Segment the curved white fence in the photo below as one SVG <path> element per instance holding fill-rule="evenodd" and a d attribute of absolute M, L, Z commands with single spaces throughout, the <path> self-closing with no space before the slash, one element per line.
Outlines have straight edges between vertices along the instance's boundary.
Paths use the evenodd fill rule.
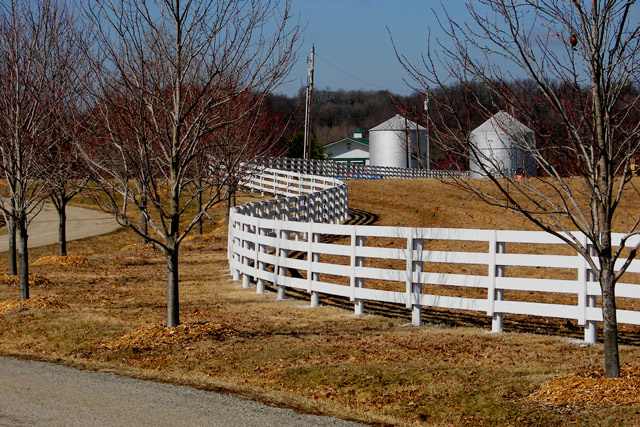
<path fill-rule="evenodd" d="M 235 279 L 242 277 L 244 288 L 255 282 L 259 293 L 264 292 L 267 281 L 277 288 L 279 298 L 283 298 L 288 287 L 309 292 L 312 306 L 318 306 L 320 293 L 351 298 L 357 315 L 363 313 L 365 300 L 403 304 L 412 310 L 412 324 L 420 325 L 423 307 L 469 310 L 485 313 L 492 318 L 492 331 L 501 332 L 504 314 L 512 314 L 572 319 L 585 326 L 585 341 L 596 342 L 596 322 L 602 321 L 601 309 L 597 304 L 601 291 L 584 259 L 569 250 L 561 240 L 543 232 L 457 229 L 435 229 L 337 224 L 348 217 L 348 194 L 346 185 L 339 180 L 270 169 L 266 169 L 244 183 L 248 188 L 285 197 L 273 200 L 250 203 L 234 208 L 230 217 L 228 252 L 230 267 Z M 617 283 L 618 323 L 640 324 L 640 312 L 636 311 L 640 294 L 640 285 L 633 283 Z M 640 273 L 640 261 L 633 261 L 628 273 Z"/>
<path fill-rule="evenodd" d="M 469 171 L 439 170 L 431 170 L 393 167 L 364 165 L 357 163 L 350 163 L 342 161 L 324 160 L 308 160 L 296 158 L 286 158 L 275 157 L 263 159 L 264 166 L 275 169 L 311 175 L 335 177 L 343 179 L 394 179 L 439 178 L 444 178 L 453 176 L 462 177 L 469 177 Z"/>

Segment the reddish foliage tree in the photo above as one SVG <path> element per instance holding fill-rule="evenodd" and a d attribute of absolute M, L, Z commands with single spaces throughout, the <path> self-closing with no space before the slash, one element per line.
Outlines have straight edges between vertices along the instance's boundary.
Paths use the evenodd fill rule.
<path fill-rule="evenodd" d="M 73 25 L 65 5 L 54 0 L 12 0 L 1 4 L 0 9 L 0 152 L 2 157 L 0 167 L 8 183 L 10 194 L 9 200 L 0 199 L 0 207 L 11 225 L 17 226 L 19 237 L 19 263 L 18 267 L 21 299 L 29 298 L 28 265 L 28 224 L 41 208 L 47 193 L 45 182 L 50 164 L 43 157 L 49 148 L 52 120 L 54 113 L 54 98 L 58 95 L 54 90 L 53 82 L 69 71 L 65 58 L 57 54 L 61 45 L 67 41 Z"/>
<path fill-rule="evenodd" d="M 245 117 L 259 113 L 264 98 L 286 75 L 291 66 L 299 27 L 290 24 L 289 2 L 281 8 L 278 1 L 249 1 L 226 0 L 222 2 L 166 0 L 148 1 L 119 0 L 108 3 L 87 3 L 87 16 L 96 27 L 96 48 L 92 51 L 93 73 L 89 90 L 96 105 L 92 108 L 93 130 L 98 147 L 85 147 L 83 156 L 95 179 L 92 189 L 101 206 L 114 214 L 120 223 L 132 229 L 164 251 L 167 262 L 167 327 L 179 325 L 179 306 L 178 267 L 180 243 L 213 205 L 221 201 L 220 193 L 232 180 L 234 168 L 223 162 L 220 153 L 234 158 L 233 165 L 252 159 L 249 155 L 240 159 L 229 153 L 244 154 L 252 151 L 221 142 L 213 136 Z M 131 209 L 141 213 L 149 227 L 148 231 L 131 216 Z M 232 106 L 237 106 L 239 115 L 229 115 Z M 246 94 L 256 97 L 247 103 Z M 190 209 L 198 203 L 199 209 Z"/>

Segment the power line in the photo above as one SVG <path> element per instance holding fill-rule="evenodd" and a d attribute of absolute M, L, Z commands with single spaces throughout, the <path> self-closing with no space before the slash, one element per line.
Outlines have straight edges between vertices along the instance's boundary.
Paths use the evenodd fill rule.
<path fill-rule="evenodd" d="M 365 84 L 379 89 L 386 90 L 393 92 L 413 92 L 413 90 L 405 89 L 388 89 L 390 88 L 380 86 L 364 80 L 344 70 L 333 64 L 326 59 L 320 56 L 316 51 L 315 56 L 320 59 L 325 63 L 333 68 L 338 71 L 348 76 L 353 79 Z"/>

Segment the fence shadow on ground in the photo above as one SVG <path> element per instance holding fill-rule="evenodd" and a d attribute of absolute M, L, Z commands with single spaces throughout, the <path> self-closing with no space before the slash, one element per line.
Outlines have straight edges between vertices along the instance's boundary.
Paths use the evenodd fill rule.
<path fill-rule="evenodd" d="M 363 210 L 359 209 L 349 208 L 349 219 L 343 223 L 349 225 L 372 225 L 376 224 L 379 219 L 379 216 L 373 213 Z"/>
<path fill-rule="evenodd" d="M 583 328 L 577 325 L 576 321 L 562 319 L 520 315 L 505 315 L 503 328 L 504 332 L 528 333 L 563 337 L 580 341 L 584 339 Z M 476 327 L 491 331 L 491 318 L 481 313 L 459 310 L 451 310 L 427 307 L 423 307 L 422 321 L 425 326 L 470 327 Z M 365 313 L 398 320 L 400 324 L 411 325 L 411 310 L 400 304 L 389 303 L 374 301 L 364 301 Z M 378 222 L 379 216 L 373 213 L 359 209 L 349 208 L 349 219 L 343 224 L 358 225 L 373 225 Z M 628 345 L 640 346 L 640 326 L 632 325 L 619 325 L 619 344 Z M 321 294 L 321 305 L 330 306 L 353 312 L 354 308 L 352 301 L 344 297 Z M 289 288 L 286 292 L 287 297 L 302 301 L 309 301 L 310 297 L 308 292 Z M 320 240 L 324 243 L 331 243 L 347 236 L 333 235 L 323 235 Z M 287 274 L 292 277 L 304 278 L 297 269 L 288 268 Z M 301 260 L 306 257 L 306 253 L 300 252 L 292 252 L 287 256 Z M 275 287 L 268 283 L 264 285 L 266 291 L 277 292 Z M 602 328 L 599 324 L 599 342 L 602 342 Z"/>
<path fill-rule="evenodd" d="M 580 341 L 584 340 L 583 329 L 574 321 L 559 319 L 547 319 L 534 316 L 514 315 L 505 315 L 504 324 L 504 332 L 525 333 L 544 335 L 557 336 Z M 427 307 L 423 307 L 422 320 L 424 327 L 435 326 L 458 327 L 476 327 L 491 331 L 491 318 L 477 313 L 458 310 L 450 310 Z M 365 314 L 380 316 L 391 319 L 397 319 L 401 325 L 411 325 L 411 310 L 400 304 L 387 303 L 368 300 L 364 302 Z M 619 344 L 624 345 L 640 346 L 640 327 L 633 325 L 619 325 Z M 322 294 L 321 295 L 319 304 L 353 312 L 354 304 L 349 298 Z M 309 302 L 311 296 L 305 291 L 288 288 L 286 294 L 288 299 L 293 299 Z M 268 284 L 264 287 L 267 291 L 276 292 L 276 288 Z M 599 326 L 599 342 L 602 343 L 602 330 Z"/>
<path fill-rule="evenodd" d="M 348 220 L 344 221 L 343 224 L 348 225 L 372 225 L 376 224 L 379 219 L 379 216 L 373 213 L 364 210 L 349 208 L 349 216 Z M 343 238 L 348 236 L 334 235 L 322 235 L 319 242 L 326 243 L 334 243 Z M 289 255 L 294 258 L 298 258 L 304 254 L 296 253 Z"/>

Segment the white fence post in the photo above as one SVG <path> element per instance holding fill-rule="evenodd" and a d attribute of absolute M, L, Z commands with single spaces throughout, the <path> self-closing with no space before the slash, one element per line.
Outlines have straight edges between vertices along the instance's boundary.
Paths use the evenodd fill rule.
<path fill-rule="evenodd" d="M 335 195 L 334 191 L 330 190 L 328 192 L 328 218 L 329 218 L 328 222 L 333 223 L 335 222 L 336 212 L 335 199 Z"/>
<path fill-rule="evenodd" d="M 328 212 L 328 193 L 329 192 L 326 191 L 322 192 L 321 207 L 322 212 L 320 222 L 329 222 L 328 217 L 329 217 Z"/>
<path fill-rule="evenodd" d="M 308 206 L 308 210 L 309 212 L 307 217 L 307 221 L 310 222 L 315 222 L 317 221 L 316 216 L 317 218 L 318 200 L 318 195 L 319 194 L 315 193 L 310 195 L 310 201 Z"/>
<path fill-rule="evenodd" d="M 273 278 L 272 282 L 273 286 L 277 288 L 279 286 L 279 282 L 278 278 L 280 271 L 280 265 L 281 253 L 280 253 L 282 226 L 280 220 L 278 219 L 274 230 L 275 238 L 275 257 L 273 271 Z"/>
<path fill-rule="evenodd" d="M 414 230 L 410 228 L 409 235 L 406 239 L 405 264 L 405 296 L 406 300 L 405 304 L 406 308 L 412 308 L 413 302 L 413 238 L 413 234 Z"/>
<path fill-rule="evenodd" d="M 313 262 L 320 262 L 320 254 L 316 254 L 313 250 L 313 243 L 316 243 L 320 241 L 320 235 L 313 232 L 313 224 L 312 222 L 309 223 L 308 242 L 309 247 L 307 256 L 308 258 L 308 269 L 307 273 L 308 283 L 308 290 L 311 294 L 310 306 L 314 308 L 319 306 L 319 293 L 313 290 L 313 282 L 319 280 L 319 273 L 313 272 Z"/>
<path fill-rule="evenodd" d="M 503 319 L 504 315 L 500 312 L 496 312 L 495 307 L 495 302 L 496 300 L 500 301 L 504 299 L 504 289 L 496 289 L 496 277 L 505 277 L 505 266 L 496 264 L 497 253 L 506 253 L 506 242 L 497 242 L 497 233 L 495 230 L 489 243 L 490 258 L 489 273 L 490 278 L 488 294 L 489 302 L 489 308 L 488 315 L 492 315 L 492 333 L 499 333 L 503 332 Z"/>
<path fill-rule="evenodd" d="M 232 208 L 229 213 L 227 243 L 227 259 L 229 263 L 230 267 L 230 273 L 232 273 L 233 267 L 233 253 L 232 253 L 234 246 L 233 241 L 234 237 L 233 236 L 234 232 L 233 228 L 234 220 L 234 216 L 235 212 Z"/>
<path fill-rule="evenodd" d="M 357 236 L 357 227 L 353 227 L 351 238 L 351 247 L 352 251 L 351 256 L 351 275 L 350 279 L 352 290 L 352 299 L 354 302 L 354 311 L 355 315 L 360 315 L 364 314 L 364 300 L 355 297 L 356 288 L 364 288 L 364 278 L 356 277 L 356 272 L 355 274 L 356 267 L 360 267 L 365 265 L 365 258 L 356 256 L 357 246 L 365 246 L 365 236 Z"/>
<path fill-rule="evenodd" d="M 242 288 L 245 289 L 249 288 L 250 286 L 251 277 L 249 275 L 246 271 L 242 271 Z M 242 241 L 241 247 L 249 250 L 250 241 L 243 238 Z M 243 256 L 241 258 L 241 262 L 243 266 L 249 266 L 249 257 Z M 244 232 L 249 232 L 250 226 L 247 224 L 243 224 L 241 228 Z"/>
<path fill-rule="evenodd" d="M 234 231 L 238 224 L 235 220 L 231 224 L 231 219 L 234 218 L 233 215 L 230 215 L 230 222 L 229 228 L 230 232 L 230 238 L 234 243 L 234 247 L 241 243 L 240 239 L 236 238 Z M 236 281 L 240 280 L 240 272 L 237 268 L 232 267 L 231 271 L 233 280 Z M 241 263 L 240 255 L 234 252 L 231 255 L 234 260 Z M 231 214 L 236 212 L 233 208 Z"/>
<path fill-rule="evenodd" d="M 412 253 L 412 294 L 413 298 L 412 321 L 412 326 L 422 326 L 422 306 L 421 304 L 422 286 L 421 274 L 423 266 L 423 261 L 424 239 L 418 238 L 412 239 L 413 241 L 411 255 Z"/>
<path fill-rule="evenodd" d="M 260 253 L 266 253 L 266 245 L 258 244 L 256 254 L 256 268 L 260 271 L 258 272 L 266 271 L 266 263 L 260 260 Z M 265 283 L 264 279 L 259 277 L 256 281 L 256 293 L 261 294 L 265 294 Z M 263 230 L 260 225 L 260 219 L 258 219 L 257 228 L 257 236 L 266 236 L 267 234 L 266 230 Z"/>
<path fill-rule="evenodd" d="M 578 299 L 577 304 L 579 309 L 577 321 L 579 326 L 583 326 L 586 325 L 587 311 L 588 277 L 588 264 L 586 259 L 578 251 L 577 256 L 577 268 L 578 272 L 577 295 Z M 587 240 L 586 235 L 582 232 L 579 237 L 580 242 L 587 251 L 588 253 Z M 587 340 L 586 327 L 585 329 L 585 341 Z"/>
<path fill-rule="evenodd" d="M 297 220 L 304 222 L 308 222 L 309 220 L 309 213 L 308 215 L 309 209 L 309 205 L 311 197 L 310 195 L 306 195 L 301 198 L 302 204 L 298 207 L 299 211 L 298 216 L 299 214 L 299 219 Z"/>
<path fill-rule="evenodd" d="M 283 219 L 282 218 L 281 216 L 282 214 L 281 206 L 282 202 L 282 199 L 276 199 L 275 202 L 275 214 L 274 219 L 279 220 Z"/>
<path fill-rule="evenodd" d="M 277 295 L 276 300 L 282 300 L 286 299 L 286 288 L 285 283 L 278 283 L 277 288 Z M 287 267 L 279 267 L 283 282 L 287 276 L 288 271 Z M 288 258 L 289 254 L 289 249 L 280 249 L 280 253 L 283 258 Z M 288 241 L 290 237 L 290 231 L 281 231 L 282 237 L 283 239 Z"/>

